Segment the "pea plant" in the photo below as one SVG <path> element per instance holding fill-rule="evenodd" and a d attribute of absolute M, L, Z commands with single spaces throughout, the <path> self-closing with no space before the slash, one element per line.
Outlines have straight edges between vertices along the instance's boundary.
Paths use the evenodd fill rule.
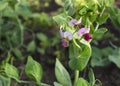
<path fill-rule="evenodd" d="M 61 68 L 58 70 L 57 68 L 55 71 L 57 79 L 60 83 L 60 85 L 67 86 L 96 86 L 96 81 L 92 70 L 90 70 L 89 75 L 89 82 L 82 77 L 79 76 L 79 73 L 85 69 L 90 59 L 91 55 L 92 52 L 90 42 L 91 44 L 92 39 L 95 39 L 103 35 L 107 30 L 107 29 L 101 26 L 102 24 L 106 22 L 106 21 L 109 16 L 109 14 L 105 12 L 106 7 L 109 6 L 110 2 L 111 1 L 103 0 L 67 0 L 65 1 L 61 1 L 63 6 L 64 6 L 64 12 L 58 15 L 53 18 L 60 27 L 60 30 L 59 30 L 61 38 L 61 43 L 63 46 L 64 47 L 68 47 L 69 49 L 69 63 L 68 63 L 70 68 L 75 71 L 75 75 L 73 85 L 71 81 L 70 82 L 70 78 L 68 79 L 67 80 L 67 76 L 69 77 L 69 74 L 66 74 L 66 76 L 63 78 L 64 77 L 58 78 L 61 76 L 60 73 Z M 66 78 L 66 82 L 64 79 L 64 78 Z"/>
<path fill-rule="evenodd" d="M 55 74 L 57 81 L 53 82 L 54 86 L 98 86 L 98 84 L 96 82 L 100 80 L 95 79 L 94 74 L 92 69 L 89 69 L 88 78 L 89 79 L 85 79 L 85 78 L 80 76 L 80 73 L 86 68 L 91 56 L 91 52 L 92 53 L 90 42 L 91 44 L 92 40 L 97 38 L 98 37 L 103 35 L 107 30 L 107 29 L 101 26 L 102 24 L 106 22 L 106 21 L 109 16 L 106 12 L 105 14 L 105 9 L 109 4 L 110 2 L 107 0 L 60 0 L 60 1 L 64 7 L 64 9 L 63 13 L 53 17 L 54 21 L 58 24 L 60 28 L 59 31 L 61 39 L 61 45 L 64 47 L 69 49 L 69 64 L 68 62 L 70 69 L 75 72 L 74 76 L 74 80 L 72 79 L 71 79 L 70 75 L 63 65 L 61 63 L 58 58 L 56 58 L 55 69 Z M 11 81 L 13 78 L 16 82 L 21 83 L 32 85 L 34 84 L 38 86 L 52 86 L 41 82 L 43 74 L 42 66 L 30 56 L 28 56 L 27 62 L 24 68 L 25 70 L 25 72 L 26 76 L 32 81 L 29 81 L 21 80 L 18 68 L 17 68 L 11 64 L 10 65 L 10 60 L 12 57 L 9 53 L 7 57 L 4 61 L 2 61 L 0 68 L 0 84 L 3 86 L 9 86 L 11 85 Z M 99 85 L 101 86 L 100 82 Z"/>

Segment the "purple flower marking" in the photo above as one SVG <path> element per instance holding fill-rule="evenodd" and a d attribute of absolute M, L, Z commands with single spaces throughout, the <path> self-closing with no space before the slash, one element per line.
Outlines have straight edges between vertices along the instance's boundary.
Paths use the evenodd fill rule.
<path fill-rule="evenodd" d="M 72 26 L 76 25 L 76 22 L 78 22 L 74 19 L 72 19 L 73 20 L 69 20 L 71 21 L 69 22 L 71 26 L 72 24 Z"/>
<path fill-rule="evenodd" d="M 82 16 L 76 23 L 76 25 L 81 23 L 82 19 Z"/>
<path fill-rule="evenodd" d="M 62 46 L 67 47 L 69 46 L 68 41 L 66 39 L 62 39 L 61 42 Z"/>
<path fill-rule="evenodd" d="M 82 19 L 81 17 L 78 21 L 74 19 L 70 20 L 69 24 L 70 22 L 70 25 L 74 26 L 80 24 L 82 20 Z"/>
<path fill-rule="evenodd" d="M 87 33 L 89 33 L 90 29 L 91 28 L 81 28 L 78 32 L 78 36 L 80 36 L 80 37 Z"/>
<path fill-rule="evenodd" d="M 91 38 L 92 40 L 92 38 L 91 34 L 87 33 L 84 35 L 84 39 L 87 41 L 89 41 Z"/>

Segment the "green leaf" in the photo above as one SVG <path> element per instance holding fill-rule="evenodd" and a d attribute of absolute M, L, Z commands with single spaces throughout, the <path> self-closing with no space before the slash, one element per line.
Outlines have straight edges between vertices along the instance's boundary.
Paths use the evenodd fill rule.
<path fill-rule="evenodd" d="M 16 13 L 15 12 L 10 6 L 7 6 L 3 11 L 3 16 L 8 17 L 16 18 L 14 17 L 16 17 Z"/>
<path fill-rule="evenodd" d="M 93 38 L 100 39 L 107 30 L 107 28 L 100 28 L 94 32 L 93 37 Z"/>
<path fill-rule="evenodd" d="M 8 5 L 8 3 L 3 1 L 0 1 L 0 11 L 4 10 Z"/>
<path fill-rule="evenodd" d="M 67 19 L 67 15 L 65 13 L 61 13 L 63 14 L 60 14 L 56 16 L 53 17 L 53 20 L 59 25 L 63 25 L 67 24 L 68 20 Z"/>
<path fill-rule="evenodd" d="M 103 58 L 102 60 L 102 57 L 92 57 L 91 62 L 91 66 L 93 67 L 98 66 L 102 67 L 106 66 L 110 64 L 110 62 L 108 58 Z"/>
<path fill-rule="evenodd" d="M 104 23 L 105 23 L 109 16 L 109 14 L 105 13 L 107 14 L 104 14 L 98 18 L 98 24 L 100 24 L 100 25 Z"/>
<path fill-rule="evenodd" d="M 28 45 L 27 47 L 27 51 L 30 52 L 34 52 L 36 48 L 36 46 L 35 41 L 31 41 Z"/>
<path fill-rule="evenodd" d="M 55 82 L 54 81 L 54 86 L 64 86 L 60 84 L 61 83 Z"/>
<path fill-rule="evenodd" d="M 68 13 L 68 15 L 72 16 L 74 14 L 75 10 L 75 5 L 73 0 L 65 0 L 64 8 Z"/>
<path fill-rule="evenodd" d="M 69 73 L 67 71 L 59 61 L 60 60 L 56 59 L 55 70 L 55 74 L 57 79 L 60 83 L 61 84 L 64 86 L 72 86 L 72 85 Z"/>
<path fill-rule="evenodd" d="M 106 6 L 109 7 L 114 6 L 115 0 L 105 0 L 103 1 Z"/>
<path fill-rule="evenodd" d="M 20 45 L 21 41 L 21 32 L 20 28 L 16 27 L 18 28 L 15 28 L 13 33 L 11 33 L 12 35 L 10 39 L 12 43 L 11 44 L 15 46 L 16 46 Z"/>
<path fill-rule="evenodd" d="M 95 82 L 95 78 L 94 73 L 92 69 L 91 68 L 89 72 L 88 76 L 89 74 L 90 86 L 94 86 Z"/>
<path fill-rule="evenodd" d="M 8 52 L 7 57 L 2 61 L 3 65 L 6 65 L 6 62 L 7 64 L 10 60 L 11 56 L 10 52 Z"/>
<path fill-rule="evenodd" d="M 110 18 L 113 24 L 116 28 L 118 28 L 119 31 L 120 29 L 119 30 L 120 25 L 120 16 L 119 18 L 120 14 L 120 9 L 116 7 L 112 7 L 114 6 L 110 7 L 107 9 L 110 15 Z"/>
<path fill-rule="evenodd" d="M 0 76 L 0 86 L 10 86 L 10 82 L 11 82 L 10 78 L 7 78 L 1 75 Z"/>
<path fill-rule="evenodd" d="M 64 10 L 69 14 L 67 15 L 71 15 L 71 17 L 74 13 L 75 9 L 73 8 L 75 8 L 75 4 L 74 4 L 73 0 L 55 0 L 55 2 L 59 5 L 64 6 Z"/>
<path fill-rule="evenodd" d="M 84 79 L 83 78 L 79 78 L 75 85 L 76 86 L 89 86 L 87 81 Z"/>
<path fill-rule="evenodd" d="M 37 33 L 37 37 L 40 41 L 40 44 L 42 47 L 43 48 L 49 47 L 50 43 L 48 38 L 45 34 L 41 33 Z"/>
<path fill-rule="evenodd" d="M 19 60 L 23 60 L 24 59 L 22 53 L 19 49 L 15 48 L 13 50 L 14 54 L 18 57 Z"/>
<path fill-rule="evenodd" d="M 90 44 L 86 41 L 82 39 L 80 42 L 84 45 L 84 49 L 83 50 L 79 55 L 80 56 L 75 57 L 70 59 L 69 64 L 70 68 L 74 70 L 78 70 L 81 71 L 86 67 L 91 55 L 91 48 Z"/>
<path fill-rule="evenodd" d="M 48 40 L 47 36 L 45 34 L 41 33 L 37 33 L 37 37 L 40 41 L 45 42 L 49 41 Z"/>
<path fill-rule="evenodd" d="M 5 69 L 5 73 L 6 73 L 8 77 L 15 79 L 17 81 L 19 81 L 19 73 L 18 69 L 14 66 L 8 63 L 6 63 Z"/>
<path fill-rule="evenodd" d="M 80 9 L 79 14 L 82 15 L 86 14 L 87 13 L 87 9 L 89 9 L 85 6 L 81 6 Z"/>
<path fill-rule="evenodd" d="M 70 43 L 69 48 L 69 58 L 71 59 L 77 57 L 78 57 L 81 51 L 81 50 L 77 45 L 76 47 L 75 43 Z"/>
<path fill-rule="evenodd" d="M 63 2 L 66 0 L 55 0 L 56 3 L 61 6 L 64 6 L 65 3 Z"/>
<path fill-rule="evenodd" d="M 32 23 L 38 26 L 38 27 L 45 28 L 49 28 L 54 25 L 52 24 L 54 23 L 52 17 L 49 16 L 51 15 L 44 13 L 46 12 L 42 12 L 40 13 L 35 13 L 32 15 L 34 20 L 33 22 L 35 23 Z"/>
<path fill-rule="evenodd" d="M 120 48 L 116 48 L 113 52 L 113 53 L 109 55 L 109 60 L 115 64 L 116 64 L 117 67 L 120 68 Z"/>
<path fill-rule="evenodd" d="M 19 3 L 15 5 L 15 10 L 17 14 L 23 16 L 24 18 L 29 17 L 33 16 L 32 15 L 32 13 L 28 5 L 28 4 L 23 3 Z"/>
<path fill-rule="evenodd" d="M 29 56 L 27 62 L 27 63 L 25 67 L 25 72 L 27 76 L 31 79 L 35 80 L 37 83 L 38 84 L 40 84 L 40 82 L 42 78 L 43 73 L 41 65 L 37 62 L 38 61 L 33 60 L 31 56 Z"/>
<path fill-rule="evenodd" d="M 112 54 L 113 49 L 111 47 L 107 47 L 102 49 L 100 49 L 96 47 L 92 47 L 93 53 L 92 52 L 91 65 L 92 67 L 99 66 L 106 66 L 110 64 L 110 62 L 108 58 L 108 56 L 111 52 Z"/>

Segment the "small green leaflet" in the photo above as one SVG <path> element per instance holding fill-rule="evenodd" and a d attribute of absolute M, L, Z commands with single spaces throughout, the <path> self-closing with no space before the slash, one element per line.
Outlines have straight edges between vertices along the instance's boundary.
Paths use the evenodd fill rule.
<path fill-rule="evenodd" d="M 36 48 L 36 44 L 34 40 L 30 42 L 27 47 L 27 51 L 30 52 L 34 52 Z"/>
<path fill-rule="evenodd" d="M 40 84 L 40 82 L 42 78 L 43 73 L 41 65 L 37 62 L 38 61 L 33 60 L 31 56 L 28 56 L 27 65 L 26 63 L 25 71 L 26 75 L 31 79 L 35 80 L 37 83 L 38 84 Z"/>
<path fill-rule="evenodd" d="M 89 75 L 90 85 L 90 86 L 94 86 L 95 82 L 95 77 L 92 69 L 90 69 L 89 72 L 88 77 Z"/>
<path fill-rule="evenodd" d="M 18 69 L 14 66 L 8 63 L 6 63 L 5 70 L 6 75 L 10 78 L 15 79 L 17 81 L 19 81 L 19 73 Z"/>
<path fill-rule="evenodd" d="M 81 78 L 80 77 L 75 85 L 76 86 L 89 86 L 87 81 L 85 79 Z"/>
<path fill-rule="evenodd" d="M 72 86 L 72 85 L 69 73 L 67 71 L 63 66 L 57 58 L 56 60 L 55 69 L 55 73 L 56 77 L 60 84 L 62 84 L 64 86 Z"/>

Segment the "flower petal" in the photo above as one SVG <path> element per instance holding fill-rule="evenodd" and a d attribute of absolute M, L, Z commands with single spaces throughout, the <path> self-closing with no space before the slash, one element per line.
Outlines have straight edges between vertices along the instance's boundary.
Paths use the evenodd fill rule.
<path fill-rule="evenodd" d="M 64 36 L 64 31 L 63 33 L 62 29 L 61 27 L 59 32 L 62 39 Z"/>
<path fill-rule="evenodd" d="M 69 24 L 73 26 L 76 25 L 77 21 L 75 19 L 71 19 L 73 20 L 70 20 Z"/>
<path fill-rule="evenodd" d="M 67 47 L 69 46 L 68 41 L 66 39 L 62 39 L 61 42 L 62 46 Z"/>
<path fill-rule="evenodd" d="M 87 33 L 89 33 L 90 29 L 91 28 L 81 28 L 78 32 L 78 36 L 80 36 L 80 37 Z"/>
<path fill-rule="evenodd" d="M 92 40 L 92 38 L 91 34 L 87 33 L 84 35 L 84 39 L 87 41 L 89 41 L 91 38 Z"/>
<path fill-rule="evenodd" d="M 64 32 L 64 38 L 69 38 L 67 39 L 72 40 L 73 37 L 71 32 Z"/>
<path fill-rule="evenodd" d="M 82 16 L 75 24 L 77 25 L 81 23 L 82 19 Z"/>

